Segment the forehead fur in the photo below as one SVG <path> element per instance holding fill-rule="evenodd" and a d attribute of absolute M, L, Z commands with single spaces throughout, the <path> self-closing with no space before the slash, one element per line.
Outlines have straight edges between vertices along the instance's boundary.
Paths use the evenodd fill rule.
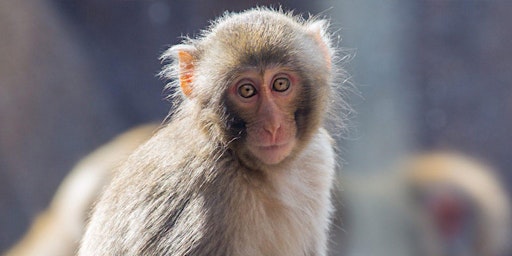
<path fill-rule="evenodd" d="M 286 13 L 264 9 L 256 9 L 241 13 L 227 14 L 213 22 L 209 30 L 203 31 L 203 36 L 193 41 L 199 53 L 199 65 L 207 65 L 209 70 L 215 70 L 222 67 L 226 70 L 236 72 L 236 68 L 253 67 L 264 67 L 274 64 L 286 65 L 290 67 L 299 66 L 298 59 L 306 59 L 314 66 L 319 50 L 314 38 L 314 32 L 308 26 L 311 22 L 306 21 L 299 17 Z M 219 73 L 226 73 L 219 70 Z"/>
<path fill-rule="evenodd" d="M 302 23 L 296 17 L 279 12 L 255 10 L 251 10 L 243 13 L 227 14 L 212 23 L 211 30 L 206 32 L 204 39 L 205 43 L 210 43 L 214 41 L 229 47 L 236 49 L 240 46 L 247 50 L 255 51 L 279 45 L 286 45 L 291 40 L 295 39 L 293 35 L 297 34 L 303 34 L 305 30 Z"/>

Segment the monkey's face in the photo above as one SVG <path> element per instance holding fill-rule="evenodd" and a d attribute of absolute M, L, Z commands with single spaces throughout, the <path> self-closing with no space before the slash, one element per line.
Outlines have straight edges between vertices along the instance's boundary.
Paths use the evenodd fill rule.
<path fill-rule="evenodd" d="M 275 67 L 262 70 L 256 69 L 250 69 L 242 72 L 232 85 L 228 88 L 227 97 L 229 104 L 243 122 L 245 127 L 245 137 L 243 140 L 245 150 L 254 158 L 267 165 L 274 165 L 279 163 L 289 156 L 297 144 L 296 139 L 297 129 L 295 117 L 298 96 L 301 91 L 301 82 L 298 75 L 292 71 L 279 67 Z"/>
<path fill-rule="evenodd" d="M 177 73 L 180 86 L 184 95 L 198 104 L 197 110 L 202 130 L 210 139 L 219 141 L 220 149 L 229 149 L 235 158 L 251 169 L 259 169 L 284 164 L 295 157 L 307 144 L 321 125 L 331 96 L 332 84 L 331 52 L 328 40 L 323 37 L 325 24 L 321 22 L 303 23 L 286 15 L 271 13 L 252 12 L 246 15 L 234 16 L 228 20 L 217 24 L 200 39 L 191 41 L 186 45 L 179 45 L 171 48 L 178 59 L 174 69 Z"/>

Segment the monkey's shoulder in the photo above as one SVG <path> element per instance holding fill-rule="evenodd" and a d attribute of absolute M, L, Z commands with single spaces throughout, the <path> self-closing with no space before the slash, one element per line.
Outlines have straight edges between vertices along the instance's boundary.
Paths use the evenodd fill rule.
<path fill-rule="evenodd" d="M 318 171 L 322 172 L 325 171 L 329 171 L 334 172 L 336 164 L 335 147 L 335 142 L 328 132 L 328 131 L 321 127 L 316 133 L 314 133 L 310 141 L 303 151 L 299 154 L 297 158 L 294 162 L 297 164 L 297 168 L 308 169 L 312 169 L 308 172 L 316 173 Z"/>
<path fill-rule="evenodd" d="M 285 170 L 267 173 L 263 183 L 259 176 L 258 182 L 253 182 L 256 176 L 244 175 L 248 171 L 227 155 L 215 156 L 216 161 L 209 161 L 202 155 L 211 150 L 212 144 L 202 140 L 202 146 L 208 148 L 203 151 L 196 145 L 189 144 L 171 131 L 161 131 L 135 152 L 121 168 L 99 204 L 97 211 L 106 213 L 97 216 L 110 216 L 111 219 L 93 220 L 99 234 L 107 232 L 113 235 L 107 239 L 114 243 L 127 245 L 117 248 L 131 248 L 129 253 L 142 254 L 146 252 L 175 253 L 186 255 L 203 255 L 219 250 L 218 255 L 225 255 L 230 252 L 236 255 L 251 252 L 262 254 L 279 251 L 289 255 L 297 255 L 319 245 L 305 244 L 301 241 L 315 241 L 324 234 L 327 228 L 331 211 L 330 194 L 335 163 L 332 139 L 325 130 L 320 129 L 297 157 Z M 289 242 L 281 243 L 283 237 L 288 237 Z M 227 239 L 218 239 L 219 235 Z M 204 241 L 195 243 L 190 241 Z"/>

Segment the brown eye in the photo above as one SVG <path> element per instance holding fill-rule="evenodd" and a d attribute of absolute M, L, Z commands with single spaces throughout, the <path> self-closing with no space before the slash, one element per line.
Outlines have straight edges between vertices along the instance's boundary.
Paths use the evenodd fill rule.
<path fill-rule="evenodd" d="M 249 98 L 255 95 L 256 93 L 255 87 L 253 85 L 249 84 L 242 84 L 238 89 L 238 93 L 241 97 L 245 98 Z"/>
<path fill-rule="evenodd" d="M 274 90 L 278 92 L 283 92 L 287 90 L 290 86 L 290 83 L 289 79 L 285 78 L 279 78 L 275 80 L 274 79 L 273 86 L 273 90 Z"/>

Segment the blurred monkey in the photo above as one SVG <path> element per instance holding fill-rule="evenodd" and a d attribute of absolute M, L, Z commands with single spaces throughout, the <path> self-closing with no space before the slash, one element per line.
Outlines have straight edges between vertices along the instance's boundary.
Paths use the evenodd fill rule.
<path fill-rule="evenodd" d="M 59 187 L 50 205 L 43 213 L 39 214 L 27 233 L 11 250 L 7 252 L 5 256 L 67 256 L 75 254 L 84 231 L 86 220 L 93 203 L 100 194 L 103 188 L 111 179 L 112 173 L 119 165 L 123 161 L 141 144 L 147 140 L 159 127 L 155 124 L 147 124 L 128 131 L 118 136 L 85 157 L 74 167 Z"/>
<path fill-rule="evenodd" d="M 400 165 L 379 173 L 359 172 L 346 173 L 343 178 L 343 209 L 345 236 L 344 250 L 348 256 L 365 255 L 394 256 L 510 256 L 511 232 L 511 218 L 510 199 L 499 180 L 494 170 L 472 158 L 454 152 L 434 151 L 415 155 L 400 161 Z"/>
<path fill-rule="evenodd" d="M 341 72 L 334 64 L 335 52 L 330 34 L 326 31 L 327 21 L 318 19 L 305 20 L 291 14 L 264 8 L 257 8 L 241 13 L 227 13 L 216 21 L 196 39 L 186 39 L 183 43 L 169 49 L 162 58 L 174 61 L 162 71 L 165 76 L 174 80 L 176 108 L 167 124 L 132 155 L 116 175 L 96 206 L 79 251 L 80 255 L 326 255 L 329 223 L 332 210 L 331 192 L 336 164 L 333 141 L 323 126 L 327 112 L 341 101 L 335 79 Z"/>
<path fill-rule="evenodd" d="M 478 162 L 474 159 L 455 153 L 436 152 L 418 156 L 406 165 L 406 182 L 412 194 L 412 202 L 417 220 L 421 254 L 415 255 L 442 256 L 501 256 L 510 255 L 511 231 L 511 219 L 510 200 L 492 169 Z"/>

